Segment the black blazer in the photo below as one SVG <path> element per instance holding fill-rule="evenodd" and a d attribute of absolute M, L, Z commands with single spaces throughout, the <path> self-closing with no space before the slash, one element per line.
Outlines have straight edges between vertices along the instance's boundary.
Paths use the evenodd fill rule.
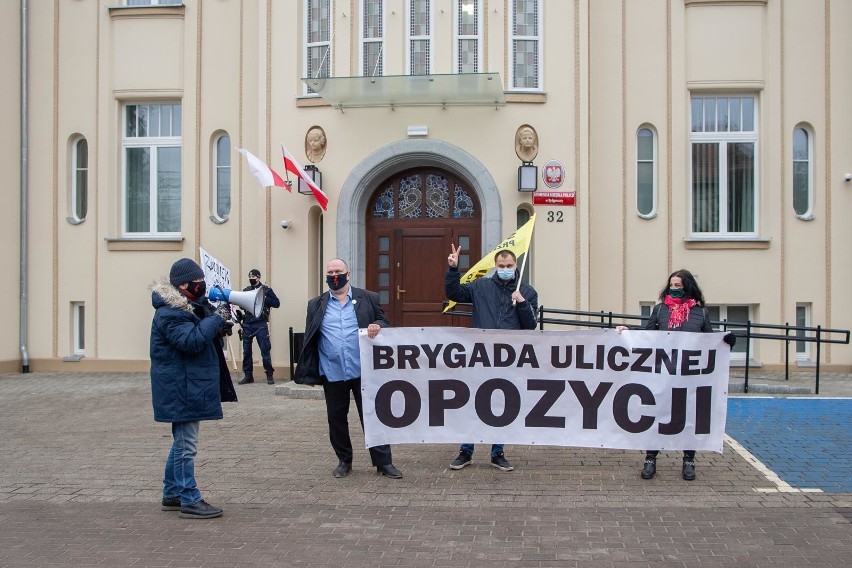
<path fill-rule="evenodd" d="M 319 349 L 320 327 L 326 311 L 328 302 L 332 297 L 331 293 L 327 291 L 321 295 L 312 299 L 308 302 L 303 346 L 298 358 L 297 367 L 294 374 L 294 383 L 315 385 L 324 383 L 326 379 L 319 372 Z M 359 329 L 374 323 L 384 328 L 390 325 L 379 303 L 379 297 L 377 293 L 359 288 L 351 287 L 352 297 Z"/>

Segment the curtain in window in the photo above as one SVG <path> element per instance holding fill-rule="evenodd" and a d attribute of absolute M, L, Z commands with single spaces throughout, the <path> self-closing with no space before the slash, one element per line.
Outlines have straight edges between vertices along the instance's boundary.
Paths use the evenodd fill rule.
<path fill-rule="evenodd" d="M 693 143 L 692 148 L 692 206 L 693 232 L 719 232 L 719 180 L 718 161 L 719 143 Z"/>
<path fill-rule="evenodd" d="M 728 169 L 727 175 L 728 185 L 728 211 L 727 232 L 754 232 L 755 207 L 754 166 L 754 143 L 728 143 L 728 153 L 727 157 Z"/>
<path fill-rule="evenodd" d="M 157 232 L 179 232 L 181 225 L 180 221 L 181 157 L 181 147 L 159 147 L 157 153 Z"/>
<path fill-rule="evenodd" d="M 150 232 L 150 191 L 149 187 L 150 173 L 150 148 L 126 148 L 126 184 L 127 188 L 126 203 L 126 232 Z"/>

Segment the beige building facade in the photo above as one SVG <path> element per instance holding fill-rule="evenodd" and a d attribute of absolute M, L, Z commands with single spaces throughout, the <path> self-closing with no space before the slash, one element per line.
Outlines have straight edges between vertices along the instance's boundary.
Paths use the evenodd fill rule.
<path fill-rule="evenodd" d="M 852 200 L 852 3 L 845 0 L 226 0 L 146 1 L 42 0 L 2 3 L 5 148 L 2 156 L 7 206 L 2 211 L 4 286 L 13 292 L 6 319 L 15 323 L 0 344 L 0 371 L 37 370 L 146 370 L 152 310 L 147 286 L 181 256 L 198 259 L 201 246 L 231 270 L 234 288 L 245 286 L 249 269 L 258 268 L 283 302 L 271 317 L 274 365 L 283 375 L 289 363 L 288 328 L 303 330 L 306 301 L 324 289 L 324 260 L 338 256 L 349 261 L 355 285 L 379 290 L 393 325 L 441 325 L 437 311 L 450 243 L 463 243 L 472 264 L 535 213 L 535 238 L 526 269 L 544 307 L 638 314 L 652 306 L 670 271 L 686 267 L 696 275 L 715 319 L 851 328 L 852 226 L 845 218 Z M 283 171 L 282 144 L 303 165 L 315 165 L 330 203 L 326 212 Z M 259 187 L 237 147 L 246 149 L 293 182 L 293 191 Z M 785 342 L 753 340 L 749 359 L 768 368 L 785 364 Z M 820 362 L 829 369 L 852 371 L 852 348 L 823 345 Z M 814 345 L 790 343 L 790 358 L 804 366 L 816 360 Z M 519 191 L 519 166 L 535 166 L 538 192 Z M 540 192 L 573 192 L 574 205 L 547 203 Z M 521 128 L 531 126 L 534 146 L 519 149 Z"/>

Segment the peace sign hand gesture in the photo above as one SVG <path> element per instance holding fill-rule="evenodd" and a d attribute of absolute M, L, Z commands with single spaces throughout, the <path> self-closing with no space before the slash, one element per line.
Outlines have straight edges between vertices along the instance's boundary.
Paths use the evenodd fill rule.
<path fill-rule="evenodd" d="M 459 254 L 461 249 L 460 244 L 457 249 L 451 242 L 451 252 L 448 257 L 448 265 L 451 267 L 458 267 Z"/>

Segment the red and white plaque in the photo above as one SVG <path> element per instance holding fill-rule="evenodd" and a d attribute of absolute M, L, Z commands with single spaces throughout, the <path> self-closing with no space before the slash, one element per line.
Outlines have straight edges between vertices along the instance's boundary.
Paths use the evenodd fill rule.
<path fill-rule="evenodd" d="M 547 192 L 537 191 L 531 195 L 533 195 L 533 205 L 552 206 L 575 206 L 576 202 L 576 192 L 572 191 L 568 192 Z"/>
<path fill-rule="evenodd" d="M 543 181 L 547 187 L 555 189 L 560 187 L 563 184 L 565 176 L 565 171 L 561 162 L 557 160 L 550 160 L 543 166 L 542 175 Z"/>

